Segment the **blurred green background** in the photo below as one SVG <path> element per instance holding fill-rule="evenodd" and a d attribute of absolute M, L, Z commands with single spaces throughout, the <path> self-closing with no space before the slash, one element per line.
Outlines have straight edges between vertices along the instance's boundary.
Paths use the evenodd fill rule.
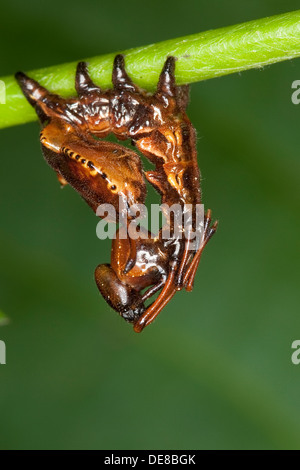
<path fill-rule="evenodd" d="M 193 293 L 178 293 L 153 325 L 138 335 L 105 304 L 94 283 L 93 272 L 97 264 L 109 261 L 110 243 L 96 239 L 97 219 L 76 193 L 69 188 L 61 190 L 52 171 L 43 160 L 38 139 L 39 125 L 34 123 L 0 131 L 0 307 L 10 319 L 9 325 L 0 328 L 0 337 L 7 345 L 7 365 L 0 366 L 0 449 L 257 449 L 300 448 L 300 367 L 291 363 L 291 343 L 300 336 L 299 295 L 299 134 L 300 108 L 291 103 L 291 83 L 300 77 L 300 59 L 257 70 L 195 84 L 192 89 L 189 115 L 198 132 L 198 148 L 205 204 L 220 221 L 219 230 L 204 252 Z M 135 0 L 126 2 L 36 0 L 28 1 L 1 2 L 1 50 L 0 75 L 66 62 L 297 9 L 299 1 L 184 1 L 154 0 L 147 5 Z"/>

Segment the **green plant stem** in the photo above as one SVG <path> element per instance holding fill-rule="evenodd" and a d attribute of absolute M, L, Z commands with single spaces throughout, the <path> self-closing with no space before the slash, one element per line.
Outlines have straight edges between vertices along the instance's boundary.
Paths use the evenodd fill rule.
<path fill-rule="evenodd" d="M 127 71 L 135 82 L 144 88 L 153 90 L 157 82 L 159 73 L 167 56 L 172 55 L 178 59 L 176 66 L 176 76 L 177 84 L 191 83 L 263 66 L 300 56 L 300 10 L 292 12 L 249 22 L 166 41 L 125 51 Z M 6 87 L 6 104 L 0 104 L 0 128 L 11 126 L 35 120 L 36 116 L 34 111 L 25 100 L 13 76 L 2 77 Z M 65 64 L 27 72 L 29 76 L 33 77 L 50 90 L 58 93 L 65 97 L 74 95 L 74 78 L 76 62 Z M 111 76 L 112 64 L 115 53 L 105 55 L 87 59 L 93 81 L 104 88 L 111 87 Z"/>

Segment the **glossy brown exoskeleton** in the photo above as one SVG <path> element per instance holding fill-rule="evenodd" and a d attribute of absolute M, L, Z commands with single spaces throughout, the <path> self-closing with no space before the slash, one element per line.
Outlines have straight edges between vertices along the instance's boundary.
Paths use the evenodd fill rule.
<path fill-rule="evenodd" d="M 93 83 L 88 73 L 86 62 L 80 62 L 77 67 L 75 83 L 78 98 L 64 99 L 49 92 L 38 83 L 21 72 L 15 75 L 28 101 L 35 109 L 43 126 L 40 136 L 43 152 L 47 161 L 56 172 L 62 185 L 69 183 L 82 196 L 95 212 L 101 203 L 110 203 L 119 211 L 119 197 L 129 205 L 145 202 L 146 190 L 143 174 L 159 193 L 163 204 L 195 207 L 201 202 L 200 175 L 197 162 L 195 131 L 185 112 L 189 91 L 187 86 L 176 86 L 174 77 L 175 59 L 169 56 L 160 75 L 156 93 L 150 94 L 139 88 L 132 82 L 125 70 L 123 55 L 116 55 L 112 75 L 113 89 L 103 91 Z M 178 290 L 192 290 L 194 279 L 204 246 L 216 230 L 217 222 L 211 226 L 211 214 L 209 210 L 204 219 L 204 228 L 198 248 L 191 251 L 189 240 L 184 232 L 181 237 L 174 237 L 174 220 L 171 216 L 167 221 L 170 227 L 170 239 L 164 239 L 160 232 L 155 236 L 148 232 L 134 240 L 121 236 L 126 227 L 121 227 L 112 243 L 111 264 L 98 265 L 95 272 L 96 283 L 105 300 L 129 322 L 133 323 L 135 332 L 139 332 L 153 321 Z M 155 166 L 154 170 L 143 173 L 139 156 L 133 151 L 117 144 L 101 140 L 111 132 L 120 140 L 129 139 Z M 145 301 L 159 291 L 159 296 L 146 308 Z"/>

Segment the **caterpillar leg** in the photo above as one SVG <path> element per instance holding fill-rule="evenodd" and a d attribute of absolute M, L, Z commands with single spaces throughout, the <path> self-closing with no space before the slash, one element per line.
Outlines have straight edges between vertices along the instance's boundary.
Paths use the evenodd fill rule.
<path fill-rule="evenodd" d="M 213 236 L 217 229 L 218 221 L 216 221 L 211 227 L 211 210 L 209 209 L 206 214 L 204 220 L 204 228 L 201 242 L 199 247 L 191 263 L 186 271 L 184 276 L 183 283 L 187 291 L 191 291 L 193 288 L 194 279 L 197 271 L 202 253 L 204 248 L 212 236 Z"/>

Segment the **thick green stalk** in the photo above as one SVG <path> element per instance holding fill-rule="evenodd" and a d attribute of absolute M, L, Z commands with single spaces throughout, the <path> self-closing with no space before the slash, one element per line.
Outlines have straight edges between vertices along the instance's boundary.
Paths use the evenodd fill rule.
<path fill-rule="evenodd" d="M 152 90 L 157 82 L 159 73 L 167 56 L 174 55 L 178 60 L 176 66 L 176 79 L 178 84 L 195 82 L 266 65 L 300 56 L 300 10 L 292 12 L 219 29 L 174 39 L 151 45 L 123 51 L 126 55 L 126 65 L 128 72 L 135 82 L 147 89 Z M 36 120 L 35 112 L 27 103 L 13 77 L 9 76 L 1 79 L 6 85 L 6 104 L 0 104 L 0 128 Z M 29 76 L 33 77 L 50 90 L 65 96 L 74 95 L 74 76 L 76 64 L 75 62 L 28 72 Z M 112 64 L 115 53 L 87 59 L 91 75 L 95 82 L 104 88 L 111 87 L 111 76 Z"/>

